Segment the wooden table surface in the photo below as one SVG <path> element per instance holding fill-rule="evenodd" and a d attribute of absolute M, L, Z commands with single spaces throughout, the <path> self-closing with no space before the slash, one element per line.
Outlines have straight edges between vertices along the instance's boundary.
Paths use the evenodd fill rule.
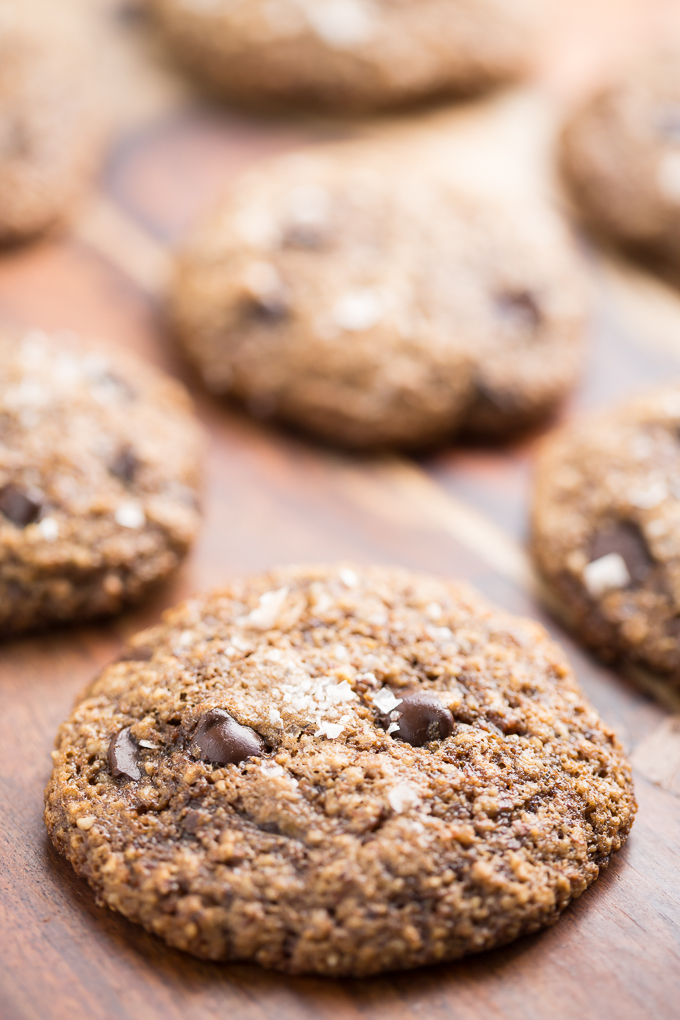
<path fill-rule="evenodd" d="M 70 233 L 0 257 L 0 322 L 68 329 L 135 349 L 186 380 L 210 437 L 206 474 L 206 522 L 197 547 L 174 584 L 151 605 L 106 624 L 68 629 L 5 643 L 0 648 L 0 1018 L 4 1020 L 232 1018 L 236 1020 L 493 1019 L 505 1020 L 669 1018 L 680 1016 L 680 731 L 674 707 L 590 659 L 545 613 L 523 547 L 533 437 L 505 450 L 450 447 L 422 459 L 349 457 L 263 425 L 203 393 L 168 342 L 163 327 L 162 292 L 170 245 L 181 235 L 202 205 L 242 168 L 273 151 L 348 130 L 316 121 L 267 123 L 209 107 L 154 62 L 153 48 L 131 6 L 96 0 L 112 48 L 106 69 L 115 137 L 94 194 L 85 203 Z M 126 636 L 155 619 L 163 606 L 238 574 L 292 561 L 338 561 L 394 563 L 469 580 L 508 609 L 539 617 L 566 645 L 586 693 L 633 753 L 640 810 L 630 841 L 601 878 L 550 930 L 460 963 L 364 980 L 291 979 L 250 966 L 209 964 L 177 953 L 118 915 L 96 906 L 88 887 L 50 847 L 42 824 L 42 791 L 48 776 L 53 735 L 81 686 L 118 650 Z M 645 0 L 564 0 L 556 5 L 532 87 L 444 119 L 458 170 L 474 158 L 491 173 L 547 189 L 546 146 L 565 107 L 659 22 L 663 4 Z M 594 304 L 586 371 L 568 413 L 579 407 L 601 405 L 632 389 L 680 371 L 680 297 L 635 268 L 586 247 Z"/>

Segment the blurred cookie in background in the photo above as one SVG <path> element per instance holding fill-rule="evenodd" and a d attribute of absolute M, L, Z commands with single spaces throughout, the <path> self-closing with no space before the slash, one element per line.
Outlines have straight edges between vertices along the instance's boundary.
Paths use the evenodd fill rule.
<path fill-rule="evenodd" d="M 580 211 L 595 229 L 629 251 L 657 263 L 657 268 L 680 275 L 680 44 L 668 43 L 589 100 L 574 116 L 564 132 L 561 149 L 561 162 L 564 175 Z"/>
<path fill-rule="evenodd" d="M 0 244 L 14 243 L 28 239 L 65 222 L 94 173 L 100 153 L 104 132 L 93 76 L 96 65 L 89 50 L 86 25 L 78 25 L 67 6 L 63 17 L 35 0 L 20 4 L 3 0 L 0 4 Z"/>
<path fill-rule="evenodd" d="M 477 93 L 524 75 L 533 57 L 537 10 L 536 0 L 247 0 L 146 0 L 175 58 L 215 92 L 225 98 L 250 105 L 332 109 L 339 112 L 363 112 L 411 103 L 431 97 Z"/>
<path fill-rule="evenodd" d="M 540 420 L 567 394 L 579 373 L 587 302 L 578 257 L 562 221 L 539 199 L 515 200 L 448 181 L 442 151 L 428 150 L 423 134 L 404 134 L 398 143 L 372 139 L 347 142 L 278 158 L 250 173 L 212 210 L 178 256 L 170 313 L 180 340 L 213 392 L 233 395 L 260 416 L 273 416 L 331 441 L 353 447 L 416 447 L 446 439 L 460 431 L 496 438 Z"/>
<path fill-rule="evenodd" d="M 23 336 L 0 334 L 0 636 L 56 622 L 85 619 L 111 613 L 142 598 L 153 585 L 173 574 L 191 544 L 199 527 L 198 490 L 201 439 L 188 397 L 181 385 L 129 355 L 95 353 L 70 335 L 50 337 L 37 331 Z"/>
<path fill-rule="evenodd" d="M 537 565 L 558 598 L 573 629 L 606 660 L 627 659 L 665 677 L 670 685 L 680 689 L 680 404 L 680 383 L 640 395 L 614 408 L 575 421 L 547 440 L 537 463 L 532 516 L 532 546 Z"/>

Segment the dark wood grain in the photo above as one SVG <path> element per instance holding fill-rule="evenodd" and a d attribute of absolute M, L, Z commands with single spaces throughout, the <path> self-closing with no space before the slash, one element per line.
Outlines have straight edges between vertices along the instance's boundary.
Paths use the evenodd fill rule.
<path fill-rule="evenodd" d="M 403 1020 L 558 1019 L 677 1017 L 680 989 L 680 798 L 636 774 L 640 811 L 630 842 L 592 889 L 570 908 L 555 928 L 495 952 L 452 965 L 361 981 L 289 979 L 253 967 L 211 965 L 180 955 L 113 912 L 97 907 L 89 889 L 50 848 L 42 824 L 42 797 L 54 732 L 81 687 L 117 652 L 127 635 L 156 618 L 164 606 L 239 573 L 291 561 L 345 560 L 392 563 L 468 579 L 508 608 L 540 617 L 564 644 L 591 699 L 632 750 L 645 741 L 645 762 L 669 710 L 580 650 L 544 610 L 522 550 L 534 435 L 506 450 L 451 448 L 416 461 L 393 458 L 352 458 L 258 423 L 201 391 L 164 334 L 160 289 L 169 245 L 179 237 L 207 200 L 254 160 L 307 140 L 322 140 L 350 130 L 349 126 L 259 122 L 209 108 L 198 98 L 126 80 L 121 124 L 94 198 L 69 234 L 0 258 L 0 322 L 68 329 L 136 350 L 187 381 L 209 437 L 205 495 L 206 521 L 198 546 L 176 580 L 151 603 L 106 625 L 68 628 L 0 646 L 0 1017 L 4 1020 L 128 1020 L 209 1020 L 227 1017 L 237 1020 Z M 644 382 L 664 378 L 680 369 L 680 297 L 591 251 L 587 252 L 597 304 L 584 380 L 566 414 L 613 399 Z M 536 72 L 536 95 L 562 110 L 647 30 L 668 5 L 637 0 L 586 0 L 556 5 L 551 31 Z M 146 49 L 136 18 L 117 19 L 118 45 Z M 149 94 L 149 117 L 140 117 L 136 97 Z M 116 4 L 100 0 L 111 17 Z"/>

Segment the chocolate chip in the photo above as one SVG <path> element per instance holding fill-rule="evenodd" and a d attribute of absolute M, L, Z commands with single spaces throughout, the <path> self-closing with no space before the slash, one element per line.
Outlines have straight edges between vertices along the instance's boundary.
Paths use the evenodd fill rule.
<path fill-rule="evenodd" d="M 626 521 L 617 521 L 609 524 L 596 533 L 591 543 L 590 556 L 591 562 L 613 553 L 619 554 L 623 559 L 633 584 L 640 584 L 644 582 L 653 565 L 653 560 L 650 554 L 644 537 L 640 529 L 635 523 Z"/>
<path fill-rule="evenodd" d="M 153 656 L 153 649 L 149 646 L 144 645 L 132 646 L 125 648 L 116 661 L 139 661 L 141 662 L 150 661 Z"/>
<path fill-rule="evenodd" d="M 42 507 L 42 502 L 37 493 L 25 490 L 10 484 L 0 490 L 0 512 L 15 525 L 22 528 L 34 522 L 37 518 Z"/>
<path fill-rule="evenodd" d="M 133 483 L 140 464 L 139 460 L 130 446 L 123 448 L 119 451 L 109 467 L 109 472 L 127 484 Z"/>
<path fill-rule="evenodd" d="M 224 709 L 216 708 L 206 713 L 199 722 L 194 738 L 204 760 L 218 765 L 237 764 L 252 756 L 261 756 L 265 749 L 265 741 L 251 728 L 240 724 L 228 713 Z"/>
<path fill-rule="evenodd" d="M 435 694 L 417 693 L 404 697 L 401 704 L 390 714 L 398 726 L 398 730 L 392 732 L 392 736 L 419 748 L 430 741 L 446 739 L 453 732 L 454 722 L 452 714 L 441 702 Z"/>
<path fill-rule="evenodd" d="M 130 727 L 125 727 L 112 737 L 110 744 L 108 756 L 110 771 L 114 777 L 124 777 L 137 781 L 141 779 L 141 772 L 137 760 L 137 746 L 130 732 Z"/>
<path fill-rule="evenodd" d="M 298 223 L 290 226 L 285 232 L 283 239 L 283 243 L 286 247 L 290 247 L 308 249 L 318 249 L 323 245 L 326 239 L 326 229 L 319 224 L 307 223 Z"/>
<path fill-rule="evenodd" d="M 497 306 L 502 316 L 512 321 L 520 327 L 532 331 L 537 328 L 541 320 L 541 312 L 535 297 L 527 291 L 502 294 L 496 298 Z"/>
<path fill-rule="evenodd" d="M 251 308 L 252 312 L 260 319 L 269 322 L 275 322 L 285 318 L 288 313 L 288 305 L 286 296 L 284 292 L 273 292 L 273 293 L 260 295 L 257 299 L 252 301 Z"/>

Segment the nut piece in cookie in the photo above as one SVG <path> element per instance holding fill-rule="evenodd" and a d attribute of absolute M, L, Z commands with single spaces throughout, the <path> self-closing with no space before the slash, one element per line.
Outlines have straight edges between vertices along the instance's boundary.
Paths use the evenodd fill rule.
<path fill-rule="evenodd" d="M 664 677 L 671 686 L 680 688 L 680 545 L 677 538 L 680 515 L 680 388 L 676 384 L 648 392 L 611 409 L 583 418 L 558 431 L 545 442 L 536 469 L 532 516 L 532 546 L 537 565 L 552 588 L 576 632 L 605 659 L 623 658 Z"/>
<path fill-rule="evenodd" d="M 242 179 L 196 231 L 178 257 L 170 309 L 179 338 L 213 392 L 232 394 L 257 414 L 275 417 L 330 441 L 352 447 L 418 447 L 448 438 L 458 431 L 499 438 L 545 417 L 572 387 L 580 367 L 587 305 L 579 261 L 571 238 L 556 214 L 535 200 L 505 201 L 447 180 L 436 132 L 410 128 L 388 139 L 351 141 L 274 160 Z"/>
<path fill-rule="evenodd" d="M 629 251 L 642 256 L 677 282 L 680 278 L 680 40 L 669 39 L 642 61 L 627 69 L 626 74 L 593 96 L 575 113 L 565 129 L 561 146 L 561 161 L 563 173 L 581 213 L 596 230 Z"/>
<path fill-rule="evenodd" d="M 396 569 L 298 566 L 239 581 L 167 612 L 161 623 L 137 636 L 125 656 L 104 669 L 60 729 L 44 814 L 51 838 L 106 903 L 178 948 L 212 960 L 247 960 L 290 973 L 367 974 L 449 960 L 498 945 L 554 922 L 571 900 L 582 893 L 626 840 L 636 810 L 631 775 L 620 744 L 585 700 L 563 655 L 539 625 L 494 609 L 469 588 Z"/>
<path fill-rule="evenodd" d="M 0 633 L 5 635 L 62 621 L 78 620 L 115 612 L 139 599 L 176 569 L 192 542 L 199 524 L 197 488 L 201 440 L 186 393 L 180 385 L 129 355 L 96 353 L 74 338 L 34 331 L 22 336 L 0 335 Z"/>
<path fill-rule="evenodd" d="M 539 6 L 535 0 L 290 0 L 250 0 L 246 3 L 216 0 L 207 3 L 194 0 L 146 0 L 175 58 L 214 92 L 227 99 L 250 105 L 325 109 L 361 113 L 454 93 L 475 93 L 524 75 L 532 59 Z"/>

